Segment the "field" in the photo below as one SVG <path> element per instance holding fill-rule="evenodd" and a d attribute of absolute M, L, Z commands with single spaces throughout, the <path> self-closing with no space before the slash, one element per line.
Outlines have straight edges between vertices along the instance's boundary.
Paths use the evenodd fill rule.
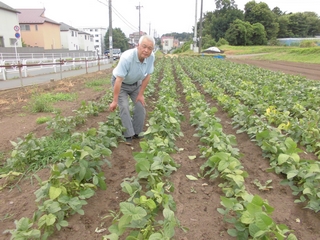
<path fill-rule="evenodd" d="M 114 128 L 112 138 L 103 134 L 105 129 L 118 124 L 118 119 L 107 111 L 107 106 L 111 99 L 109 82 L 111 70 L 90 74 L 32 87 L 0 92 L 0 120 L 2 169 L 0 183 L 3 188 L 0 193 L 0 232 L 16 228 L 14 221 L 26 217 L 31 219 L 38 206 L 43 209 L 45 199 L 56 199 L 61 193 L 52 192 L 37 203 L 35 193 L 40 187 L 36 175 L 43 181 L 53 178 L 51 160 L 57 158 L 57 150 L 53 149 L 44 161 L 49 166 L 36 172 L 32 171 L 30 161 L 24 165 L 14 163 L 14 156 L 21 154 L 20 161 L 29 156 L 40 161 L 41 145 L 36 139 L 46 136 L 52 136 L 63 144 L 62 135 L 78 133 L 76 139 L 82 143 L 76 149 L 71 145 L 66 147 L 81 161 L 92 157 L 96 163 L 97 157 L 86 148 L 81 149 L 89 140 L 101 148 L 99 154 L 106 155 L 109 162 L 100 167 L 105 176 L 106 190 L 102 190 L 103 184 L 88 177 L 88 183 L 95 183 L 98 188 L 86 184 L 89 197 L 81 208 L 74 207 L 68 213 L 67 224 L 60 219 L 62 229 L 53 233 L 48 239 L 100 239 L 109 234 L 108 228 L 112 225 L 112 220 L 121 207 L 124 216 L 124 205 L 128 206 L 130 195 L 124 191 L 138 186 L 142 189 L 139 194 L 148 196 L 149 202 L 140 198 L 139 208 L 132 208 L 130 220 L 149 216 L 148 224 L 153 221 L 159 224 L 148 229 L 150 234 L 158 230 L 163 230 L 149 239 L 166 239 L 159 234 L 170 236 L 175 226 L 174 239 L 181 240 L 236 239 L 227 233 L 238 234 L 239 239 L 247 239 L 248 232 L 264 235 L 283 234 L 287 236 L 292 233 L 299 239 L 320 240 L 319 217 L 318 177 L 320 170 L 318 163 L 319 143 L 319 83 L 320 77 L 318 64 L 299 64 L 280 62 L 275 63 L 242 58 L 232 58 L 228 61 L 209 58 L 181 58 L 165 58 L 157 60 L 156 69 L 146 96 L 147 101 L 146 137 L 141 140 L 135 140 L 132 147 L 126 146 L 119 136 L 119 128 Z M 53 107 L 60 110 L 61 119 L 52 113 L 33 112 L 27 107 L 34 99 L 35 94 L 41 95 L 47 93 L 76 93 L 77 100 L 56 102 Z M 147 175 L 145 159 L 156 161 L 152 154 L 163 160 L 163 173 L 157 166 L 153 176 Z M 146 216 L 142 213 L 134 215 L 135 210 L 140 211 L 142 207 L 159 209 L 157 216 L 153 210 Z M 37 119 L 49 116 L 57 122 L 51 121 L 51 130 L 46 123 L 36 123 Z M 42 234 L 51 230 L 49 216 L 43 223 Z M 97 88 L 89 87 L 102 78 L 103 86 Z M 28 133 L 33 133 L 25 147 L 22 140 Z M 158 187 L 158 195 L 150 195 L 149 188 Z M 10 159 L 12 173 L 8 175 L 6 159 Z M 259 92 L 255 87 L 270 80 L 274 85 L 262 85 Z M 0 235 L 0 239 L 10 239 L 10 233 Z M 59 160 L 68 161 L 68 155 L 58 156 Z M 297 133 L 295 121 L 299 121 L 301 132 Z M 63 122 L 66 130 L 62 131 L 57 126 Z M 301 131 L 304 122 L 308 128 L 305 132 Z M 99 129 L 98 133 L 86 130 L 93 128 Z M 259 141 L 266 135 L 271 136 L 268 140 Z M 46 213 L 56 213 L 49 206 Z M 21 143 L 14 148 L 10 141 Z M 252 66 L 254 65 L 277 71 L 276 72 Z M 305 170 L 309 175 L 305 178 L 301 177 Z M 101 137 L 100 143 L 96 142 L 95 136 Z M 20 149 L 35 149 L 24 153 Z M 119 238 L 123 240 L 130 229 Z M 15 172 L 24 172 L 13 178 Z M 162 218 L 162 208 L 167 210 Z M 270 134 L 265 130 L 260 129 L 264 127 L 270 130 Z M 225 218 L 234 219 L 226 223 Z M 76 116 L 81 119 L 75 124 Z M 89 190 L 95 189 L 94 196 Z M 106 150 L 99 144 L 105 144 Z M 286 228 L 293 231 L 286 233 Z M 129 219 L 122 218 L 123 223 Z M 304 69 L 297 72 L 298 67 Z"/>

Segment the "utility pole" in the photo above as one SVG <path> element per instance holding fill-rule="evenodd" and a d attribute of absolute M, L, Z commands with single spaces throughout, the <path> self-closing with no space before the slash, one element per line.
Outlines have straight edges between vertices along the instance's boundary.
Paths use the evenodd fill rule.
<path fill-rule="evenodd" d="M 144 7 L 140 5 L 140 1 L 139 3 L 139 6 L 135 6 L 137 7 L 135 8 L 139 10 L 139 39 L 141 35 L 141 15 L 140 11 L 141 7 Z"/>
<path fill-rule="evenodd" d="M 195 21 L 194 34 L 193 43 L 194 41 L 193 47 L 193 51 L 196 52 L 197 52 L 197 7 L 198 3 L 197 5 L 197 0 L 194 2 L 196 2 L 195 9 Z"/>
<path fill-rule="evenodd" d="M 149 23 L 149 35 L 151 35 L 151 23 Z"/>
<path fill-rule="evenodd" d="M 110 60 L 111 64 L 113 61 L 113 40 L 112 35 L 113 37 L 112 28 L 112 0 L 109 0 L 109 52 Z"/>
<path fill-rule="evenodd" d="M 202 39 L 202 23 L 203 7 L 203 0 L 201 0 L 201 4 L 200 15 L 200 29 L 199 36 L 200 34 L 199 39 L 199 55 L 201 51 Z"/>

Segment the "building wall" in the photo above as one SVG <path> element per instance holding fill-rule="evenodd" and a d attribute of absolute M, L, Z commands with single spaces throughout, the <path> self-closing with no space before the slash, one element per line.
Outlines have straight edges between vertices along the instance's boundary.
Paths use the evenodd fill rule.
<path fill-rule="evenodd" d="M 78 35 L 78 31 L 72 30 L 68 30 L 70 31 L 62 31 L 60 32 L 61 42 L 61 47 L 65 49 L 73 50 L 77 50 L 80 49 Z"/>
<path fill-rule="evenodd" d="M 18 41 L 16 44 L 17 47 L 22 47 L 21 36 L 18 40 L 15 36 L 16 31 L 14 30 L 14 26 L 19 26 L 19 21 L 17 13 L 12 12 L 1 9 L 0 10 L 0 35 L 3 39 L 4 48 L 5 47 L 16 47 L 11 43 Z M 12 42 L 9 40 L 12 39 Z"/>
<path fill-rule="evenodd" d="M 78 28 L 81 30 L 85 32 L 93 35 L 94 39 L 93 38 L 94 44 L 95 51 L 100 55 L 103 55 L 105 50 L 104 39 L 105 35 L 107 31 L 107 29 L 105 28 Z"/>
<path fill-rule="evenodd" d="M 44 24 L 27 24 L 25 25 L 30 25 L 30 31 L 21 31 L 21 35 L 24 42 L 27 46 L 36 47 L 42 47 L 45 49 L 61 49 L 60 29 L 59 25 L 54 24 L 47 22 L 42 23 Z"/>
<path fill-rule="evenodd" d="M 78 35 L 79 41 L 79 46 L 81 50 L 88 51 L 94 51 L 94 41 L 93 37 L 89 36 L 91 35 L 84 34 L 80 34 Z"/>

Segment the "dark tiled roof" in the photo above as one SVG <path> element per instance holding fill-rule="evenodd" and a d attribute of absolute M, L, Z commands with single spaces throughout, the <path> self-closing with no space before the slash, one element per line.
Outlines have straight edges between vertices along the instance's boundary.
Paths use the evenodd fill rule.
<path fill-rule="evenodd" d="M 22 13 L 20 14 L 18 14 L 20 24 L 42 24 L 45 22 L 49 22 L 57 25 L 61 25 L 60 24 L 44 16 L 45 9 L 16 9 Z"/>
<path fill-rule="evenodd" d="M 0 1 L 0 9 L 2 9 L 16 13 L 20 13 L 20 12 L 13 8 Z"/>
<path fill-rule="evenodd" d="M 69 31 L 70 30 L 79 31 L 79 30 L 73 27 L 62 22 L 60 22 L 60 31 Z"/>

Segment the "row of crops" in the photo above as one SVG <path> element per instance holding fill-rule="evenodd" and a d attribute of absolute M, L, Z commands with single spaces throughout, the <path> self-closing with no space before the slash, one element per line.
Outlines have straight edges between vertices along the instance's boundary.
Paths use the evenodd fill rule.
<path fill-rule="evenodd" d="M 246 132 L 261 148 L 265 157 L 270 160 L 270 166 L 275 172 L 286 176 L 285 183 L 290 186 L 294 195 L 298 195 L 296 202 L 304 202 L 309 209 L 318 212 L 320 207 L 319 182 L 320 167 L 317 160 L 301 159 L 299 145 L 304 146 L 306 150 L 318 156 L 320 155 L 319 134 L 319 97 L 320 86 L 313 82 L 297 77 L 274 73 L 247 66 L 243 67 L 226 61 L 207 58 L 187 58 L 172 59 L 159 59 L 146 95 L 150 97 L 157 93 L 158 97 L 149 118 L 144 140 L 140 142 L 141 152 L 134 153 L 136 176 L 129 179 L 124 179 L 121 185 L 122 191 L 128 194 L 127 200 L 119 203 L 119 212 L 115 214 L 112 224 L 103 238 L 112 240 L 123 239 L 172 239 L 175 235 L 175 228 L 179 227 L 186 231 L 175 215 L 176 204 L 172 195 L 174 187 L 170 179 L 179 166 L 170 155 L 181 150 L 175 146 L 176 139 L 183 136 L 180 127 L 180 122 L 185 120 L 183 114 L 179 112 L 180 102 L 176 85 L 178 80 L 182 87 L 190 112 L 190 124 L 196 126 L 197 134 L 203 144 L 199 149 L 199 155 L 205 160 L 199 169 L 201 175 L 212 180 L 219 178 L 223 180 L 219 185 L 224 195 L 221 198 L 221 208 L 216 209 L 230 226 L 228 234 L 239 239 L 297 239 L 292 230 L 282 223 L 277 223 L 272 217 L 273 207 L 259 195 L 252 195 L 246 190 L 245 179 L 248 175 L 240 161 L 240 153 L 236 146 L 235 136 L 225 134 L 218 120 L 215 116 L 216 109 L 209 106 L 203 95 L 197 88 L 195 83 L 199 84 L 232 116 L 233 124 L 242 132 Z M 38 209 L 32 218 L 25 217 L 15 221 L 17 229 L 9 230 L 13 239 L 46 239 L 57 229 L 68 226 L 67 217 L 73 214 L 85 214 L 82 208 L 88 198 L 93 196 L 97 188 L 106 189 L 105 177 L 101 169 L 102 165 L 108 163 L 106 159 L 122 138 L 121 134 L 122 130 L 119 119 L 116 114 L 110 114 L 107 121 L 100 124 L 100 129 L 90 129 L 84 133 L 73 133 L 74 142 L 70 149 L 59 156 L 60 161 L 52 165 L 49 179 L 44 181 L 39 179 L 39 188 L 36 192 Z M 105 110 L 110 98 L 110 92 L 98 103 L 83 104 L 73 117 L 63 117 L 59 115 L 48 124 L 55 134 L 71 133 L 78 124 L 84 123 L 87 116 Z M 22 171 L 21 167 L 31 164 L 36 152 L 27 150 L 37 144 L 36 150 L 41 151 L 42 140 L 29 137 L 19 143 L 8 161 L 8 168 L 15 171 Z"/>

